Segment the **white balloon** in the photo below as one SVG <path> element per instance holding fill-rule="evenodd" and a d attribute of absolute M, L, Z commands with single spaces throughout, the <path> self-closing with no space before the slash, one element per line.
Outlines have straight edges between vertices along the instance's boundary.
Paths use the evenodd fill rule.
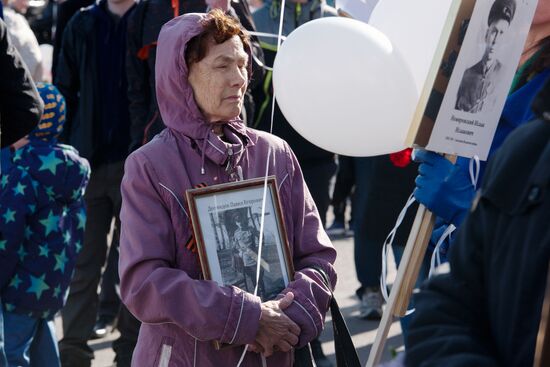
<path fill-rule="evenodd" d="M 401 56 L 381 32 L 362 22 L 350 19 L 333 17 L 313 20 L 298 28 L 288 36 L 278 52 L 273 66 L 273 81 L 275 96 L 283 114 L 296 131 L 314 144 L 329 151 L 348 156 L 370 156 L 390 153 L 404 149 L 406 136 L 418 98 L 411 74 Z"/>
<path fill-rule="evenodd" d="M 369 20 L 369 24 L 383 32 L 404 57 L 410 68 L 418 91 L 422 90 L 438 44 L 452 0 L 380 0 L 374 8 Z"/>

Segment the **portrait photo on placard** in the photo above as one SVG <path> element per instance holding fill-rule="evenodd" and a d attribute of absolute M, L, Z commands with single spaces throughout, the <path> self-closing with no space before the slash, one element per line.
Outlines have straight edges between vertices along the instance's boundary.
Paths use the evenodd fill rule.
<path fill-rule="evenodd" d="M 488 0 L 486 1 L 475 1 L 473 12 L 468 24 L 464 39 L 447 87 L 426 149 L 444 153 L 469 157 L 478 156 L 481 160 L 485 160 L 515 73 L 538 0 Z"/>

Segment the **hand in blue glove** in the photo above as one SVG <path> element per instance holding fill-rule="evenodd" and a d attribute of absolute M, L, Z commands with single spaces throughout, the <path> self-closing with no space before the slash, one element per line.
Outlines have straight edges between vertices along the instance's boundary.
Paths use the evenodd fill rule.
<path fill-rule="evenodd" d="M 458 227 L 462 222 L 468 212 L 475 194 L 475 189 L 471 182 L 468 172 L 466 172 L 459 166 L 454 165 L 448 160 L 442 156 L 436 153 L 424 150 L 415 150 L 413 157 L 415 161 L 421 163 L 419 167 L 419 174 L 416 179 L 416 188 L 414 191 L 414 195 L 417 200 L 438 216 Z"/>

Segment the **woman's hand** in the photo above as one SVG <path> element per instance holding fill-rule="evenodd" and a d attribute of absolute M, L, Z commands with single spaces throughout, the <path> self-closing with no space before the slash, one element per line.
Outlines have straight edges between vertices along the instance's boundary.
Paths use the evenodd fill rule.
<path fill-rule="evenodd" d="M 291 350 L 293 346 L 297 344 L 299 339 L 300 330 L 299 326 L 284 314 L 283 310 L 292 304 L 294 298 L 294 294 L 290 292 L 279 300 L 269 301 L 261 304 L 261 315 L 259 323 L 259 328 L 255 342 L 256 348 L 250 348 L 256 351 L 261 347 L 263 354 L 267 357 L 273 354 L 273 350 L 287 352 Z"/>

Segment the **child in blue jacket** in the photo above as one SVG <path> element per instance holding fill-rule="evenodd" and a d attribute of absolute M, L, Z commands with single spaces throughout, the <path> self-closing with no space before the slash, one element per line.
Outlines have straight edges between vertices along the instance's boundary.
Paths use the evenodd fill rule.
<path fill-rule="evenodd" d="M 4 323 L 4 352 L 0 351 L 0 364 L 7 359 L 7 366 L 60 366 L 53 322 L 54 315 L 64 304 L 77 256 L 81 248 L 86 217 L 83 196 L 90 174 L 89 162 L 79 156 L 75 148 L 57 143 L 57 137 L 62 131 L 65 118 L 65 99 L 53 85 L 39 83 L 37 87 L 45 105 L 43 117 L 37 127 L 26 137 L 14 144 L 8 170 L 3 171 L 0 182 L 0 294 Z"/>

